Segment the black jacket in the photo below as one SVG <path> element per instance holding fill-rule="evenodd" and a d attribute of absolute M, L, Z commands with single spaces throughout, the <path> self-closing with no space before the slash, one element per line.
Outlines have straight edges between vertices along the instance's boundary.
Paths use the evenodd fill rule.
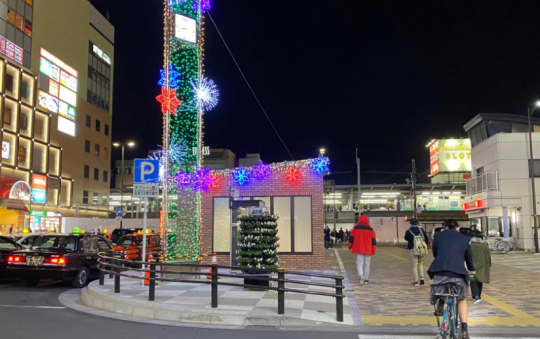
<path fill-rule="evenodd" d="M 423 236 L 426 243 L 427 244 L 429 244 L 429 240 L 427 235 L 425 231 L 417 225 L 411 225 L 411 226 L 408 231 L 406 231 L 405 235 L 405 239 L 408 243 L 408 250 L 413 249 L 414 245 L 414 236 L 418 235 L 421 233 Z"/>
<path fill-rule="evenodd" d="M 475 271 L 472 259 L 472 251 L 469 242 L 469 238 L 465 236 L 456 230 L 448 230 L 442 232 L 436 233 L 434 239 L 432 247 L 434 256 L 435 258 L 428 271 L 429 276 L 432 278 L 437 274 L 456 277 L 461 277 L 467 280 L 468 278 L 468 272 L 465 266 L 466 265 L 469 271 Z"/>

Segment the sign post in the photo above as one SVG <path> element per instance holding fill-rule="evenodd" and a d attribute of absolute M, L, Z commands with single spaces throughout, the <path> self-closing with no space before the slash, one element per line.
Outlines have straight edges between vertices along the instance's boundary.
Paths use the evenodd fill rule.
<path fill-rule="evenodd" d="M 147 234 L 147 224 L 148 202 L 148 197 L 155 197 L 159 196 L 159 160 L 135 159 L 134 162 L 134 178 L 133 197 L 144 197 L 144 211 L 142 255 L 141 261 L 146 262 Z M 142 266 L 144 270 L 144 263 Z"/>

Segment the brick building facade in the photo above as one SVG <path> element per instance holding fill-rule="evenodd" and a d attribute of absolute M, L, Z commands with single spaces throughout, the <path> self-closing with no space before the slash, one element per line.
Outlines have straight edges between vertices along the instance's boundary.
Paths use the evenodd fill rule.
<path fill-rule="evenodd" d="M 229 199 L 232 190 L 238 190 L 241 199 L 263 200 L 272 213 L 279 216 L 278 225 L 278 234 L 280 238 L 279 259 L 280 266 L 287 269 L 304 270 L 322 268 L 324 259 L 323 222 L 323 175 L 315 170 L 312 165 L 313 160 L 300 161 L 266 165 L 269 170 L 263 177 L 257 174 L 257 166 L 245 168 L 249 174 L 247 183 L 240 184 L 235 180 L 233 170 L 214 171 L 213 175 L 216 181 L 209 193 L 203 193 L 202 198 L 202 221 L 200 231 L 200 239 L 201 253 L 217 253 L 218 263 L 228 265 L 230 261 L 229 255 L 230 251 L 231 233 Z"/>

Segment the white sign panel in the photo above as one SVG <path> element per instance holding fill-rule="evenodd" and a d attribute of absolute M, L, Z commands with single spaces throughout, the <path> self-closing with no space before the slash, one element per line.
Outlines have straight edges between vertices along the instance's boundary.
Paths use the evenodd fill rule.
<path fill-rule="evenodd" d="M 76 93 L 63 86 L 60 86 L 59 98 L 63 101 L 64 101 L 75 107 L 77 106 L 77 97 Z"/>
<path fill-rule="evenodd" d="M 134 184 L 133 189 L 133 196 L 138 197 L 156 197 L 160 196 L 159 187 L 159 185 L 155 184 Z"/>
<path fill-rule="evenodd" d="M 10 142 L 6 141 L 3 141 L 2 144 L 2 158 L 5 159 L 9 159 L 10 157 L 10 148 L 11 150 Z"/>
<path fill-rule="evenodd" d="M 186 42 L 195 43 L 197 42 L 197 27 L 196 20 L 176 13 L 175 18 L 175 38 L 186 41 Z"/>
<path fill-rule="evenodd" d="M 76 127 L 75 122 L 72 121 L 64 118 L 60 116 L 58 116 L 58 130 L 61 132 L 74 137 L 76 134 Z"/>
<path fill-rule="evenodd" d="M 58 99 L 50 95 L 43 91 L 39 91 L 38 98 L 38 105 L 43 108 L 55 113 L 58 113 L 59 109 L 59 103 Z"/>

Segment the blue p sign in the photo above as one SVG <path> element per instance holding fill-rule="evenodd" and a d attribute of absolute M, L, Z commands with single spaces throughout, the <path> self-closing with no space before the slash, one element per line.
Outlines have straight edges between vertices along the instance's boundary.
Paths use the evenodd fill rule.
<path fill-rule="evenodd" d="M 159 160 L 135 159 L 134 162 L 134 183 L 159 183 Z"/>

